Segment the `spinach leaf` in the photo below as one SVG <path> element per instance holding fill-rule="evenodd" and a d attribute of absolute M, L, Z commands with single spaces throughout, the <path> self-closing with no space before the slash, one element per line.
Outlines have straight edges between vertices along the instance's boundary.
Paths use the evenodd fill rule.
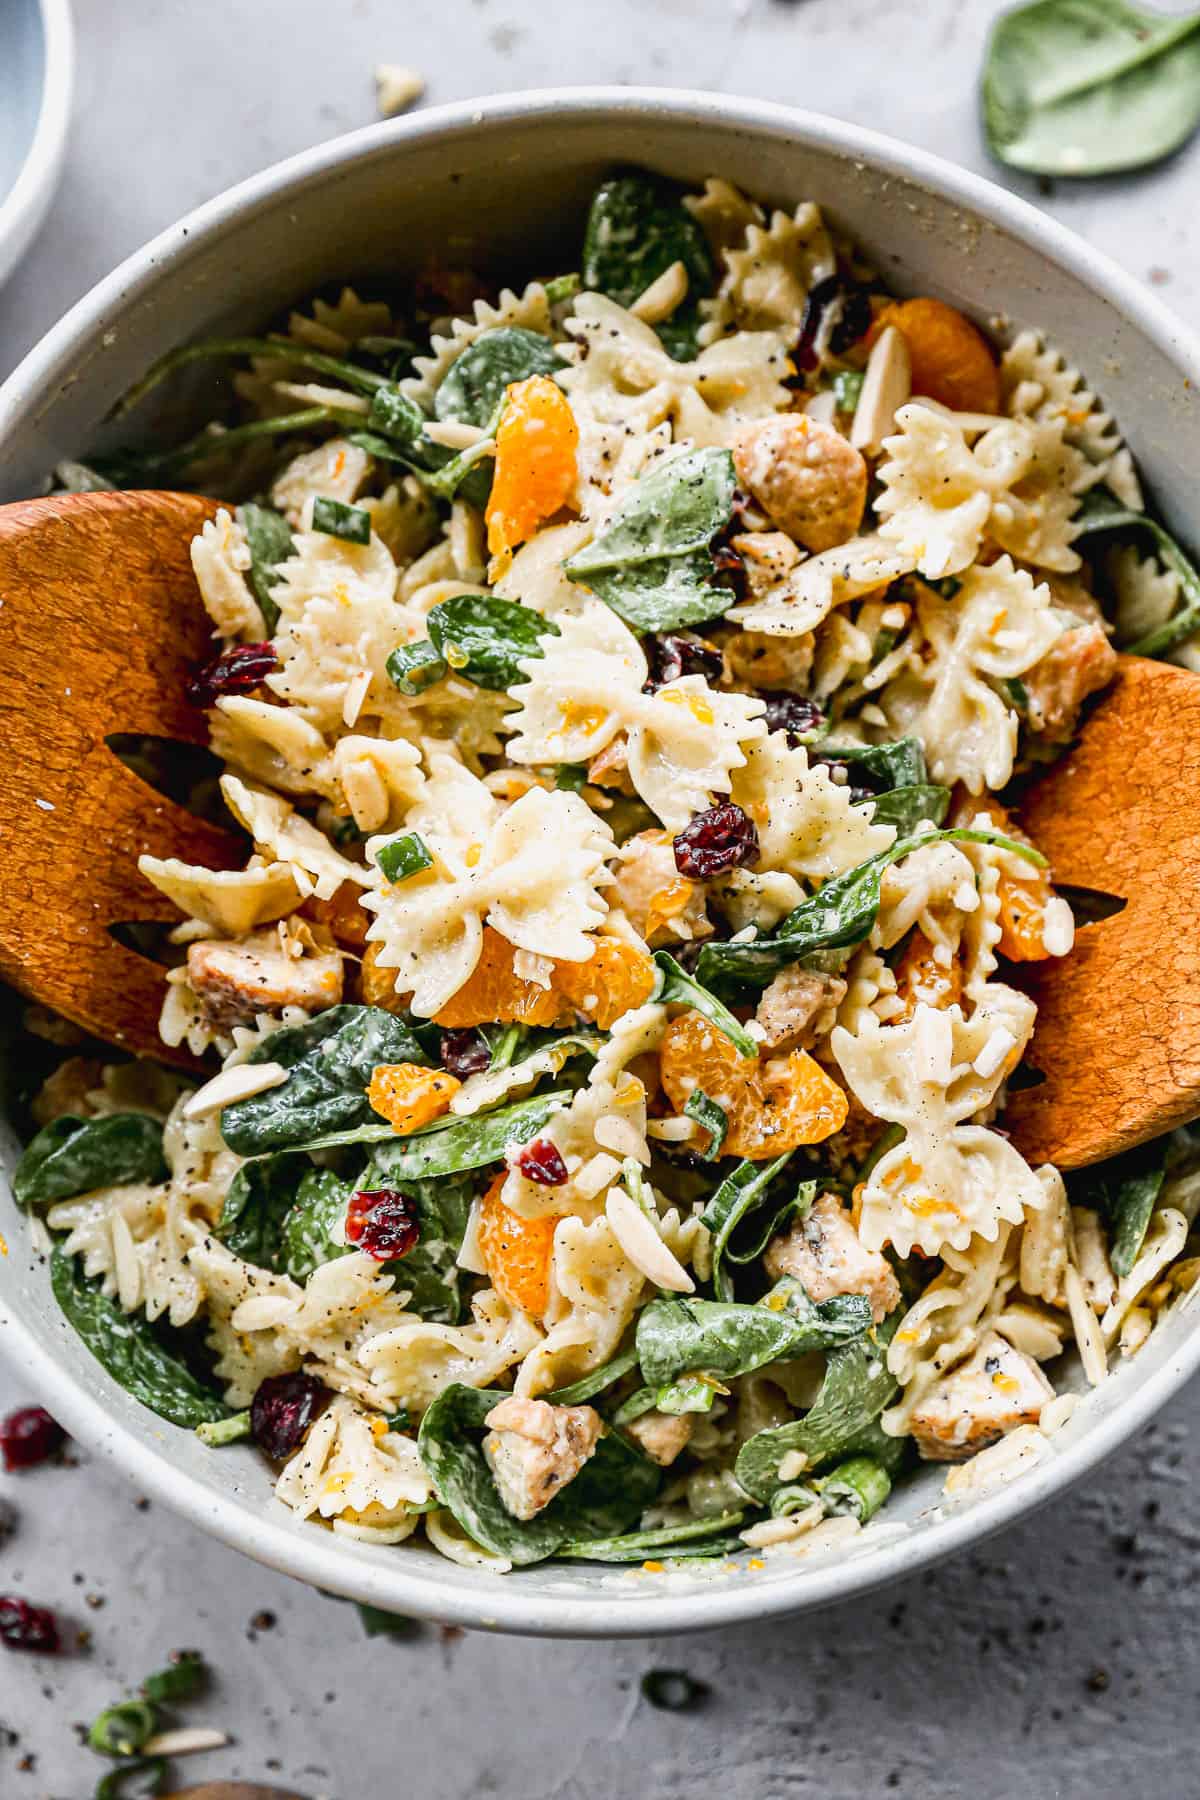
<path fill-rule="evenodd" d="M 1167 1172 L 1169 1139 L 1159 1139 L 1115 1158 L 1070 1180 L 1072 1200 L 1100 1211 L 1107 1220 L 1112 1270 L 1119 1278 L 1127 1275 L 1137 1260 Z"/>
<path fill-rule="evenodd" d="M 12 1180 L 14 1199 L 23 1207 L 42 1205 L 107 1186 L 138 1182 L 164 1181 L 168 1173 L 162 1150 L 162 1125 L 145 1113 L 111 1114 L 91 1120 L 65 1114 L 38 1132 L 24 1151 Z"/>
<path fill-rule="evenodd" d="M 593 199 L 586 226 L 582 262 L 583 286 L 606 294 L 621 306 L 630 307 L 649 285 L 679 260 L 687 269 L 689 288 L 686 302 L 657 330 L 670 354 L 680 360 L 697 354 L 698 301 L 715 291 L 715 266 L 703 229 L 682 204 L 681 191 L 672 184 L 642 171 L 629 171 L 602 182 Z"/>
<path fill-rule="evenodd" d="M 284 1152 L 241 1165 L 227 1191 L 214 1234 L 237 1256 L 257 1266 L 278 1272 L 282 1266 L 284 1222 L 298 1200 L 298 1191 L 310 1165 L 307 1158 L 292 1152 Z"/>
<path fill-rule="evenodd" d="M 874 798 L 870 803 L 874 807 L 874 823 L 893 826 L 901 836 L 911 835 L 926 821 L 940 827 L 948 812 L 951 794 L 948 788 L 936 785 L 910 784 L 892 789 Z"/>
<path fill-rule="evenodd" d="M 1156 520 L 1143 513 L 1125 508 L 1107 489 L 1097 488 L 1088 495 L 1077 517 L 1078 538 L 1113 531 L 1144 531 L 1150 535 L 1155 553 L 1168 568 L 1178 576 L 1184 603 L 1169 619 L 1124 648 L 1131 654 L 1149 657 L 1162 657 L 1178 643 L 1200 628 L 1200 572 L 1171 534 Z"/>
<path fill-rule="evenodd" d="M 658 632 L 709 619 L 725 611 L 731 602 L 730 590 L 713 583 L 716 566 L 708 545 L 731 519 L 736 481 L 732 455 L 725 449 L 710 447 L 682 452 L 637 479 L 598 536 L 562 564 L 569 579 L 585 584 L 638 632 Z"/>
<path fill-rule="evenodd" d="M 367 417 L 370 430 L 392 440 L 394 446 L 401 446 L 414 452 L 423 437 L 426 421 L 420 407 L 393 384 L 387 384 L 378 388 L 373 395 Z"/>
<path fill-rule="evenodd" d="M 672 956 L 664 950 L 658 950 L 653 957 L 658 973 L 651 999 L 662 1004 L 680 1004 L 699 1012 L 734 1045 L 742 1057 L 758 1058 L 759 1046 L 735 1017 L 698 979 L 686 973 Z"/>
<path fill-rule="evenodd" d="M 56 1248 L 51 1255 L 51 1284 L 56 1300 L 83 1342 L 110 1375 L 137 1400 L 168 1421 L 187 1430 L 225 1418 L 227 1409 L 217 1394 L 203 1387 L 185 1366 L 163 1348 L 142 1315 L 126 1315 L 93 1284 L 86 1281 L 74 1261 Z"/>
<path fill-rule="evenodd" d="M 741 1161 L 722 1181 L 710 1197 L 699 1221 L 712 1233 L 712 1284 L 718 1299 L 728 1301 L 733 1299 L 733 1283 L 724 1267 L 724 1261 L 731 1234 L 739 1223 L 762 1204 L 772 1183 L 790 1160 L 793 1153 L 789 1151 L 768 1163 Z"/>
<path fill-rule="evenodd" d="M 251 559 L 248 580 L 258 602 L 269 635 L 273 636 L 279 620 L 279 608 L 272 595 L 279 566 L 293 554 L 293 541 L 287 520 L 271 507 L 247 501 L 237 509 L 237 517 L 245 532 Z"/>
<path fill-rule="evenodd" d="M 416 1246 L 400 1260 L 387 1266 L 395 1274 L 397 1287 L 411 1290 L 410 1308 L 426 1319 L 449 1324 L 458 1324 L 464 1314 L 466 1297 L 461 1290 L 464 1272 L 458 1268 L 456 1260 L 463 1241 L 475 1185 L 468 1177 L 405 1181 L 404 1191 L 415 1203 L 421 1232 Z M 358 1185 L 367 1189 L 381 1184 L 375 1177 L 373 1168 L 368 1170 Z"/>
<path fill-rule="evenodd" d="M 1139 168 L 1165 157 L 1185 142 L 1200 121 L 1200 15 L 1178 17 L 1134 7 L 1121 0 L 1036 0 L 1003 15 L 994 27 L 987 51 L 982 90 L 984 121 L 992 154 L 1009 166 L 1045 175 L 1092 176 Z"/>
<path fill-rule="evenodd" d="M 439 420 L 460 420 L 480 428 L 487 428 L 509 385 L 537 374 L 552 376 L 566 366 L 550 339 L 543 334 L 519 327 L 498 327 L 480 334 L 455 361 L 434 395 L 434 413 Z"/>
<path fill-rule="evenodd" d="M 816 758 L 822 762 L 836 762 L 854 770 L 865 778 L 867 784 L 882 791 L 924 784 L 928 778 L 922 745 L 917 738 L 910 736 L 877 745 L 840 745 L 822 741 Z"/>
<path fill-rule="evenodd" d="M 548 1118 L 573 1098 L 570 1090 L 561 1089 L 531 1096 L 489 1113 L 460 1118 L 443 1118 L 404 1137 L 396 1137 L 389 1126 L 377 1133 L 372 1127 L 355 1135 L 355 1141 L 375 1141 L 374 1162 L 391 1184 L 458 1173 L 501 1161 L 510 1145 L 523 1143 L 534 1137 Z"/>
<path fill-rule="evenodd" d="M 351 1195 L 359 1183 L 342 1179 L 332 1170 L 308 1166 L 295 1193 L 294 1202 L 282 1221 L 277 1267 L 294 1280 L 303 1284 L 319 1266 L 350 1253 L 353 1247 L 336 1240 L 334 1234 L 344 1219 Z"/>
<path fill-rule="evenodd" d="M 574 1405 L 587 1401 L 611 1386 L 637 1366 L 637 1351 L 635 1346 L 630 1346 L 601 1367 L 586 1374 L 573 1383 L 549 1393 L 545 1397 L 551 1404 Z"/>
<path fill-rule="evenodd" d="M 780 925 L 775 936 L 744 943 L 706 943 L 697 962 L 698 980 L 719 991 L 736 991 L 743 986 L 762 986 L 783 968 L 818 950 L 846 948 L 863 941 L 874 925 L 880 902 L 880 884 L 885 869 L 915 849 L 942 841 L 995 843 L 1044 868 L 1046 859 L 1030 847 L 992 831 L 955 828 L 905 837 L 859 866 L 827 881 L 815 895 L 800 904 Z"/>
<path fill-rule="evenodd" d="M 369 545 L 371 534 L 371 514 L 366 510 L 326 496 L 319 496 L 313 501 L 312 516 L 312 530 L 359 545 Z"/>
<path fill-rule="evenodd" d="M 856 1341 L 830 1351 L 825 1379 L 814 1407 L 800 1419 L 756 1433 L 741 1447 L 734 1470 L 739 1485 L 761 1503 L 768 1504 L 779 1483 L 778 1466 L 787 1452 L 796 1451 L 805 1456 L 809 1468 L 856 1451 L 872 1454 L 879 1435 L 878 1417 L 897 1391 L 897 1384 L 887 1366 L 886 1351 L 902 1314 L 899 1308 L 881 1326 Z"/>
<path fill-rule="evenodd" d="M 496 597 L 462 594 L 437 604 L 427 615 L 427 627 L 434 650 L 456 674 L 490 691 L 505 691 L 522 679 L 517 661 L 542 655 L 541 638 L 560 635 L 558 627 L 529 607 Z"/>
<path fill-rule="evenodd" d="M 870 1303 L 863 1295 L 839 1295 L 815 1305 L 797 1280 L 785 1276 L 758 1305 L 679 1298 L 653 1300 L 638 1316 L 636 1343 L 643 1376 L 650 1386 L 662 1386 L 682 1374 L 700 1371 L 726 1379 L 748 1373 L 769 1362 L 847 1343 L 862 1337 L 871 1323 Z"/>
<path fill-rule="evenodd" d="M 651 1560 L 723 1556 L 744 1548 L 735 1532 L 745 1519 L 745 1509 L 725 1513 L 683 1524 L 660 1527 L 610 1538 L 569 1542 L 559 1547 L 557 1554 L 567 1559 L 616 1563 L 635 1563 Z"/>
<path fill-rule="evenodd" d="M 423 1416 L 418 1439 L 419 1455 L 441 1498 L 462 1528 L 479 1544 L 523 1567 L 554 1555 L 564 1544 L 610 1538 L 622 1533 L 655 1498 L 660 1484 L 660 1471 L 616 1433 L 607 1433 L 579 1474 L 531 1521 L 516 1520 L 505 1509 L 483 1454 L 480 1435 L 488 1412 L 507 1394 L 501 1390 L 479 1390 L 453 1383 L 442 1392 Z"/>
<path fill-rule="evenodd" d="M 409 1028 L 394 1015 L 375 1007 L 346 1005 L 328 1009 L 301 1026 L 280 1028 L 251 1053 L 248 1062 L 276 1061 L 290 1071 L 285 1083 L 224 1108 L 220 1128 L 227 1144 L 243 1156 L 260 1156 L 273 1151 L 300 1148 L 335 1135 L 346 1141 L 345 1134 L 375 1123 L 392 1130 L 370 1107 L 366 1092 L 376 1066 L 402 1062 L 428 1065 L 429 1059 Z"/>
<path fill-rule="evenodd" d="M 338 358 L 286 336 L 262 338 L 249 336 L 207 339 L 173 349 L 157 360 L 142 378 L 124 394 L 113 411 L 115 416 L 125 415 L 175 370 L 197 361 L 251 357 L 282 360 L 331 377 L 356 393 L 368 395 L 386 384 L 383 376 L 349 360 Z"/>

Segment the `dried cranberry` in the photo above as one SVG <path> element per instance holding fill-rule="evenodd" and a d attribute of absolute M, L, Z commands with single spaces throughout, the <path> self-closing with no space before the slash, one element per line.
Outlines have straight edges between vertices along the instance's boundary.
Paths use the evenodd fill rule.
<path fill-rule="evenodd" d="M 413 1249 L 419 1240 L 420 1224 L 413 1201 L 401 1191 L 385 1188 L 356 1191 L 351 1197 L 346 1217 L 345 1230 L 346 1238 L 378 1261 L 384 1262 L 403 1257 Z"/>
<path fill-rule="evenodd" d="M 675 632 L 648 637 L 643 645 L 648 658 L 650 674 L 643 691 L 652 692 L 683 675 L 700 674 L 713 681 L 718 680 L 724 672 L 724 659 L 720 647 L 695 634 L 687 632 Z"/>
<path fill-rule="evenodd" d="M 568 1181 L 568 1171 L 559 1150 L 550 1139 L 537 1138 L 523 1146 L 514 1159 L 515 1166 L 521 1175 L 538 1185 L 557 1186 Z"/>
<path fill-rule="evenodd" d="M 49 1609 L 34 1606 L 25 1599 L 15 1596 L 0 1596 L 0 1639 L 8 1648 L 42 1654 L 55 1654 L 61 1649 L 57 1620 Z"/>
<path fill-rule="evenodd" d="M 232 646 L 202 668 L 188 685 L 187 698 L 197 708 L 210 708 L 223 695 L 247 693 L 259 686 L 267 675 L 279 669 L 281 665 L 273 645 L 269 641 Z"/>
<path fill-rule="evenodd" d="M 748 587 L 744 557 L 729 543 L 718 543 L 713 550 L 713 561 L 722 585 L 730 589 L 738 599 L 746 599 Z"/>
<path fill-rule="evenodd" d="M 297 1448 L 329 1397 L 328 1390 L 315 1378 L 301 1371 L 266 1378 L 255 1393 L 251 1406 L 251 1434 L 254 1441 L 272 1460 L 283 1461 Z"/>
<path fill-rule="evenodd" d="M 674 857 L 677 870 L 683 876 L 706 880 L 724 871 L 756 861 L 759 854 L 758 834 L 753 822 L 739 805 L 726 803 L 697 814 L 674 839 Z"/>
<path fill-rule="evenodd" d="M 872 322 L 869 290 L 835 273 L 815 285 L 808 293 L 794 360 L 802 371 L 811 372 L 820 365 L 822 348 L 840 356 L 867 333 Z"/>
<path fill-rule="evenodd" d="M 443 1068 L 460 1079 L 485 1070 L 490 1066 L 491 1052 L 487 1042 L 478 1031 L 469 1028 L 442 1030 L 440 1041 L 440 1058 Z"/>
<path fill-rule="evenodd" d="M 825 715 L 813 701 L 794 694 L 784 693 L 769 693 L 764 696 L 766 710 L 765 717 L 769 731 L 785 731 L 791 746 L 811 742 L 825 723 Z"/>
<path fill-rule="evenodd" d="M 38 1405 L 16 1410 L 0 1422 L 0 1452 L 5 1470 L 10 1471 L 33 1466 L 45 1461 L 55 1453 L 62 1443 L 65 1435 L 63 1430 L 47 1411 Z"/>

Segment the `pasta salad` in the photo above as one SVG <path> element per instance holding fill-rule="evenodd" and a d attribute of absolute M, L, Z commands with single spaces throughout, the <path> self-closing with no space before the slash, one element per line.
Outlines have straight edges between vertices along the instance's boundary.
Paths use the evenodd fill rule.
<path fill-rule="evenodd" d="M 73 1053 L 44 1082 L 15 1189 L 49 1248 L 54 1293 L 89 1347 L 138 1399 L 215 1446 L 249 1438 L 273 1461 L 279 1501 L 338 1534 L 388 1546 L 418 1535 L 453 1561 L 503 1572 L 553 1557 L 658 1567 L 831 1550 L 863 1528 L 919 1458 L 952 1464 L 957 1487 L 1019 1467 L 1069 1413 L 1058 1360 L 1073 1347 L 1092 1386 L 1190 1290 L 1198 1266 L 1185 1249 L 1199 1195 L 1186 1132 L 1083 1178 L 1028 1166 L 998 1121 L 1036 1022 L 1015 966 L 1072 953 L 1073 913 L 1008 808 L 1031 768 L 1061 752 L 1116 669 L 1112 640 L 1189 659 L 1192 599 L 1174 564 L 1126 547 L 1093 555 L 1095 522 L 1142 518 L 1138 475 L 1116 427 L 1076 370 L 1029 329 L 1002 350 L 939 298 L 894 298 L 813 203 L 772 212 L 715 178 L 694 194 L 633 170 L 602 182 L 583 227 L 578 271 L 495 291 L 468 270 L 430 265 L 403 298 L 319 297 L 268 335 L 187 345 L 149 372 L 131 403 L 187 363 L 233 376 L 220 419 L 189 440 L 59 469 L 64 485 L 186 485 L 224 498 L 191 547 L 196 580 L 218 644 L 192 683 L 246 854 L 217 871 L 147 854 L 140 875 L 177 906 L 161 1022 L 163 1042 L 206 1074 Z"/>

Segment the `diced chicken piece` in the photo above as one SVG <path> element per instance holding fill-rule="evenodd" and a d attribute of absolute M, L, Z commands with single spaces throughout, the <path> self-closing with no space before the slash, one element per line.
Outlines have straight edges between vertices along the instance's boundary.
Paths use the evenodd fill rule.
<path fill-rule="evenodd" d="M 258 1013 L 277 1012 L 288 1006 L 299 1006 L 312 1013 L 340 1004 L 343 991 L 343 958 L 338 950 L 294 957 L 283 951 L 276 933 L 261 933 L 237 941 L 201 940 L 189 946 L 187 961 L 188 982 L 200 1000 L 209 1021 L 219 1029 L 251 1021 Z"/>
<path fill-rule="evenodd" d="M 673 1463 L 687 1445 L 692 1435 L 694 1416 L 685 1414 L 678 1415 L 666 1414 L 653 1409 L 625 1425 L 625 1434 L 636 1442 L 646 1455 L 657 1464 L 664 1467 Z"/>
<path fill-rule="evenodd" d="M 620 732 L 588 765 L 587 778 L 592 785 L 616 791 L 631 796 L 636 792 L 628 772 L 627 754 L 628 746 L 626 735 Z"/>
<path fill-rule="evenodd" d="M 100 1085 L 103 1065 L 96 1059 L 72 1055 L 64 1060 L 45 1081 L 32 1102 L 31 1113 L 36 1124 L 42 1128 L 63 1115 L 87 1115 L 90 1109 L 85 1098 L 89 1092 Z"/>
<path fill-rule="evenodd" d="M 928 1460 L 962 1462 L 1018 1427 L 1038 1423 L 1043 1406 L 1054 1397 L 1054 1389 L 1035 1363 L 994 1331 L 986 1334 L 970 1357 L 953 1370 L 929 1392 L 911 1416 L 911 1429 L 921 1455 Z"/>
<path fill-rule="evenodd" d="M 680 875 L 674 860 L 673 840 L 669 834 L 657 829 L 639 833 L 623 845 L 615 869 L 615 881 L 612 896 L 637 932 L 648 942 L 690 941 L 711 935 L 713 928 L 705 912 L 705 886 Z"/>
<path fill-rule="evenodd" d="M 1080 623 L 1065 630 L 1036 665 L 1021 678 L 1028 698 L 1029 721 L 1034 730 L 1054 742 L 1068 742 L 1075 733 L 1080 710 L 1086 698 L 1110 684 L 1116 675 L 1117 657 L 1110 643 L 1099 604 L 1080 583 L 1057 578 L 1052 585 L 1054 606 L 1077 617 Z"/>
<path fill-rule="evenodd" d="M 866 503 L 868 472 L 863 456 L 834 429 L 799 413 L 786 413 L 753 422 L 738 431 L 733 452 L 739 482 L 767 512 L 773 524 L 811 552 L 823 552 L 847 541 L 859 528 Z"/>
<path fill-rule="evenodd" d="M 812 633 L 787 636 L 774 636 L 752 630 L 740 630 L 722 642 L 730 680 L 753 690 L 759 689 L 801 692 L 806 688 L 813 661 L 815 638 Z"/>
<path fill-rule="evenodd" d="M 787 576 L 800 559 L 796 544 L 782 531 L 747 531 L 730 538 L 730 547 L 741 558 L 747 586 L 747 599 L 757 599 Z"/>
<path fill-rule="evenodd" d="M 542 1401 L 509 1396 L 492 1408 L 485 1421 L 491 1429 L 483 1444 L 484 1454 L 507 1512 L 518 1519 L 529 1520 L 542 1510 L 578 1473 L 593 1454 L 603 1427 L 600 1415 L 590 1406 L 561 1406 Z"/>
<path fill-rule="evenodd" d="M 846 993 L 846 982 L 833 974 L 812 971 L 793 965 L 780 971 L 762 993 L 754 1018 L 762 1032 L 761 1043 L 764 1049 L 771 1051 L 800 1047 L 807 1048 L 806 1033 L 822 1011 L 837 1004 Z"/>
<path fill-rule="evenodd" d="M 857 1293 L 869 1298 L 875 1323 L 882 1321 L 900 1301 L 901 1293 L 894 1271 L 881 1253 L 867 1250 L 860 1242 L 850 1214 L 833 1194 L 825 1193 L 817 1198 L 806 1218 L 795 1221 L 789 1230 L 769 1243 L 764 1258 L 764 1268 L 773 1281 L 787 1274 L 799 1280 L 812 1300 L 818 1303 L 833 1296 Z"/>

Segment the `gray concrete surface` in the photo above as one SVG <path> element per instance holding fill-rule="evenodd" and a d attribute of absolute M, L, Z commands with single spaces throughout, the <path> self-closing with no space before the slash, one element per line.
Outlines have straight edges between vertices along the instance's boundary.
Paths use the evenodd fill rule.
<path fill-rule="evenodd" d="M 1196 1795 L 1195 1718 L 1200 1685 L 1197 1395 L 1188 1397 L 1072 1498 L 954 1564 L 822 1617 L 695 1638 L 600 1645 L 541 1644 L 417 1630 L 405 1640 L 367 1639 L 356 1612 L 239 1559 L 138 1498 L 106 1468 L 87 1464 L 0 1478 L 0 1498 L 18 1511 L 17 1531 L 0 1550 L 0 1587 L 53 1605 L 91 1636 L 90 1646 L 54 1664 L 5 1655 L 0 1673 L 1 1800 L 86 1800 L 103 1766 L 77 1744 L 73 1727 L 183 1644 L 202 1647 L 218 1672 L 217 1688 L 188 1717 L 232 1732 L 232 1748 L 186 1765 L 187 1776 L 275 1777 L 314 1797 L 404 1799 L 657 1800 L 714 1795 L 760 1800 L 901 1795 L 917 1800 Z M 697 0 L 564 0 L 545 8 L 526 0 L 206 0 L 76 0 L 81 50 L 78 116 L 63 190 L 40 241 L 0 300 L 0 376 L 87 285 L 175 215 L 280 156 L 373 118 L 372 65 L 381 59 L 412 64 L 427 76 L 429 101 L 554 82 L 646 80 L 752 92 L 857 118 L 984 170 L 973 93 L 991 0 Z M 1150 177 L 1034 196 L 1190 313 L 1200 295 L 1199 144 Z M 708 1689 L 690 1712 L 658 1712 L 639 1693 L 643 1674 L 680 1667 Z M 30 1398 L 17 1371 L 0 1367 L 0 1411 Z"/>

